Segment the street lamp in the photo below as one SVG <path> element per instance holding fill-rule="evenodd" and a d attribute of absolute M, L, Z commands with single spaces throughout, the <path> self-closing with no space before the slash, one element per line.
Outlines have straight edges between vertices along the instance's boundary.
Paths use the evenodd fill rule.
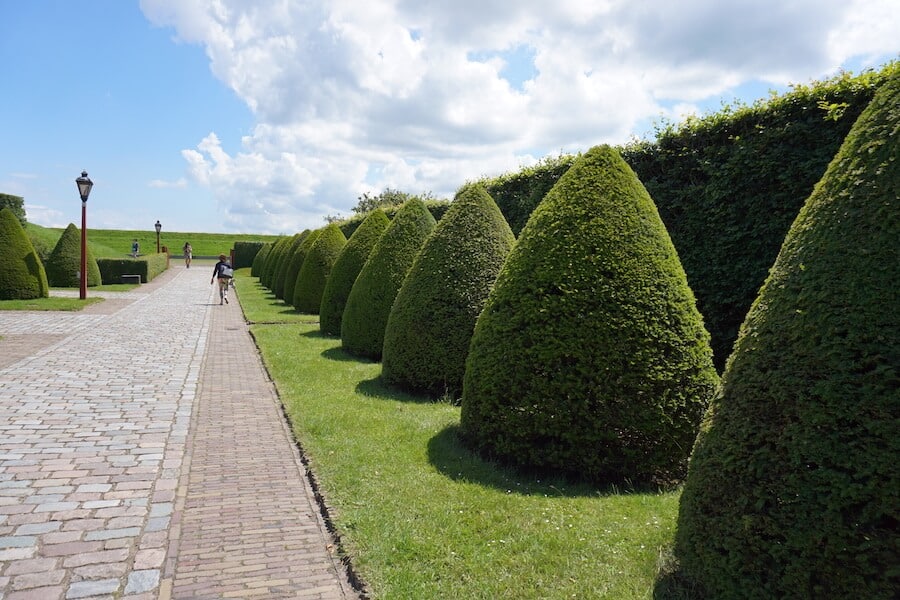
<path fill-rule="evenodd" d="M 157 239 L 157 254 L 160 253 L 160 236 L 161 228 L 162 228 L 161 224 L 158 219 L 154 226 L 156 231 Z"/>
<path fill-rule="evenodd" d="M 86 215 L 86 204 L 93 185 L 93 184 L 86 171 L 82 171 L 81 176 L 76 179 L 76 183 L 78 188 L 82 203 L 81 245 L 80 285 L 79 299 L 86 299 L 87 276 Z"/>

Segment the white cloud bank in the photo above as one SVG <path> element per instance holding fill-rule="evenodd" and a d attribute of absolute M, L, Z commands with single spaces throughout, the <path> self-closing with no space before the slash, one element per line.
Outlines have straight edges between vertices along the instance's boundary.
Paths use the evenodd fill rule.
<path fill-rule="evenodd" d="M 143 13 L 155 25 L 173 28 L 178 39 L 205 47 L 212 73 L 247 103 L 257 122 L 236 153 L 226 153 L 215 131 L 183 153 L 191 179 L 210 188 L 236 229 L 282 232 L 322 226 L 324 214 L 347 213 L 361 193 L 389 187 L 449 197 L 464 180 L 510 171 L 548 155 L 584 150 L 598 143 L 620 143 L 632 136 L 638 123 L 668 112 L 665 106 L 689 107 L 752 80 L 778 86 L 831 74 L 850 59 L 873 61 L 899 51 L 900 19 L 893 0 L 705 0 L 628 2 L 624 0 L 523 0 L 513 3 L 502 0 L 366 0 L 296 1 L 278 0 L 140 0 Z M 511 58 L 531 60 L 532 64 L 514 64 Z"/>

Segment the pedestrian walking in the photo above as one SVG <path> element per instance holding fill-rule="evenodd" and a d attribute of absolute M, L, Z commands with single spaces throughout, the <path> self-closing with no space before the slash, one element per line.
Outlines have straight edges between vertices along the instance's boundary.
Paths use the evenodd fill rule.
<path fill-rule="evenodd" d="M 228 303 L 227 292 L 233 277 L 233 269 L 225 254 L 220 254 L 219 259 L 214 268 L 214 272 L 211 284 L 218 280 L 220 301 L 220 305 Z"/>
<path fill-rule="evenodd" d="M 185 242 L 183 247 L 183 251 L 186 268 L 190 268 L 191 263 L 192 259 L 192 247 L 189 242 Z"/>

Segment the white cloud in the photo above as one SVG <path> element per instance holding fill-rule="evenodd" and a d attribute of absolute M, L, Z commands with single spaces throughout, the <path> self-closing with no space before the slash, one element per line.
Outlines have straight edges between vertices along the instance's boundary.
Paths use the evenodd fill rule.
<path fill-rule="evenodd" d="M 24 205 L 27 221 L 34 223 L 40 223 L 43 227 L 62 228 L 68 227 L 69 222 L 65 214 L 60 211 L 50 207 L 42 205 L 36 205 L 25 202 Z"/>
<path fill-rule="evenodd" d="M 180 178 L 174 181 L 170 181 L 158 179 L 154 179 L 148 182 L 148 187 L 156 189 L 178 189 L 187 187 L 188 183 L 186 178 Z"/>
<path fill-rule="evenodd" d="M 214 132 L 183 153 L 192 180 L 210 188 L 233 224 L 281 232 L 321 226 L 324 214 L 347 213 L 361 193 L 389 187 L 448 196 L 464 181 L 511 170 L 546 155 L 583 150 L 597 143 L 624 143 L 645 119 L 686 110 L 750 80 L 783 84 L 830 74 L 852 57 L 889 55 L 899 49 L 900 19 L 890 0 L 736 0 L 649 1 L 519 0 L 458 0 L 452 3 L 429 0 L 338 0 L 297 3 L 289 0 L 142 0 L 141 7 L 150 22 L 174 28 L 178 39 L 204 45 L 212 72 L 250 107 L 258 122 L 237 152 L 226 152 Z M 528 80 L 505 80 L 506 57 L 525 47 L 534 61 Z"/>

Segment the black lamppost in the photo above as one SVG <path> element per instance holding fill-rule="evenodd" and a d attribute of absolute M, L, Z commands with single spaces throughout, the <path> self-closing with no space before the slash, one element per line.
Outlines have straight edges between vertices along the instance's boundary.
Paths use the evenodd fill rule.
<path fill-rule="evenodd" d="M 162 229 L 161 223 L 157 220 L 154 226 L 156 231 L 157 241 L 156 246 L 157 244 L 157 254 L 160 253 L 160 237 L 161 227 Z"/>
<path fill-rule="evenodd" d="M 82 171 L 81 176 L 76 179 L 76 183 L 78 188 L 82 203 L 81 243 L 80 287 L 79 299 L 86 300 L 87 274 L 86 218 L 86 204 L 93 185 L 93 184 L 86 171 Z"/>

